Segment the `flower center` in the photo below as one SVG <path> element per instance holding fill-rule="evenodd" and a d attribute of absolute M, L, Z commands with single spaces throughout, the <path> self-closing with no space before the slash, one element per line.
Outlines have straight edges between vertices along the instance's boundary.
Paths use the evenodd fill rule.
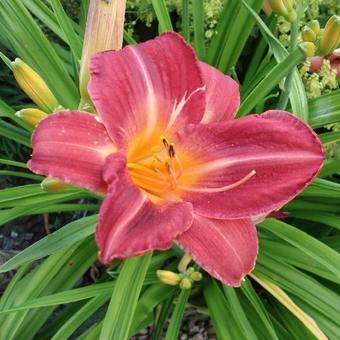
<path fill-rule="evenodd" d="M 133 160 L 133 162 L 128 162 L 127 166 L 133 183 L 140 188 L 151 195 L 166 198 L 177 190 L 177 184 L 183 169 L 182 165 L 176 153 L 174 145 L 167 140 L 164 136 L 162 136 L 159 144 L 152 147 L 150 153 Z"/>
<path fill-rule="evenodd" d="M 190 169 L 193 165 L 201 165 L 205 163 L 201 160 L 191 158 L 182 151 L 180 156 L 176 153 L 175 145 L 163 136 L 159 139 L 154 139 L 154 143 L 149 143 L 147 148 L 139 146 L 139 151 L 136 147 L 128 159 L 127 166 L 133 183 L 147 194 L 151 200 L 156 201 L 160 199 L 173 200 L 181 200 L 181 195 L 187 192 L 196 193 L 215 193 L 227 191 L 235 188 L 243 184 L 249 180 L 257 173 L 252 169 L 249 173 L 232 183 L 215 187 L 203 187 L 199 185 L 201 178 L 211 175 L 205 172 L 194 174 L 190 174 L 186 173 L 186 169 Z M 140 150 L 150 149 L 150 151 L 146 153 Z M 214 168 L 209 170 L 214 172 Z"/>

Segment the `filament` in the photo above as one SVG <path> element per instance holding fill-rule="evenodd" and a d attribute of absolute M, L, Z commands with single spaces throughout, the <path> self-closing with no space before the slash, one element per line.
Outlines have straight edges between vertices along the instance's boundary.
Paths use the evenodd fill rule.
<path fill-rule="evenodd" d="M 246 176 L 232 184 L 223 187 L 215 188 L 201 188 L 185 186 L 178 186 L 178 188 L 184 191 L 196 192 L 203 193 L 216 193 L 221 192 L 228 191 L 237 187 L 241 185 L 247 181 L 251 178 L 256 174 L 256 170 L 251 170 Z"/>

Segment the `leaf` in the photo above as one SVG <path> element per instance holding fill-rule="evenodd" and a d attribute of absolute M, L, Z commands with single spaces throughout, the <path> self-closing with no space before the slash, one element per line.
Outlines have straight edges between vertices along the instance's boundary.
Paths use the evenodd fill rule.
<path fill-rule="evenodd" d="M 171 21 L 168 10 L 166 5 L 165 0 L 152 0 L 152 5 L 154 9 L 157 19 L 159 23 L 160 32 L 173 31 L 173 29 Z"/>
<path fill-rule="evenodd" d="M 267 219 L 260 223 L 259 227 L 264 229 L 291 244 L 302 251 L 321 264 L 327 268 L 332 272 L 340 279 L 340 255 L 335 251 L 313 237 L 306 233 L 284 222 L 273 219 Z"/>
<path fill-rule="evenodd" d="M 69 246 L 81 240 L 94 233 L 97 218 L 97 214 L 93 216 L 86 217 L 68 224 L 62 228 L 38 241 L 15 256 L 0 266 L 0 272 L 5 272 L 14 269 L 23 264 L 34 261 L 54 253 L 59 250 L 67 246 Z"/>
<path fill-rule="evenodd" d="M 197 55 L 200 60 L 204 60 L 205 58 L 205 49 L 204 28 L 204 17 L 203 0 L 196 0 L 192 3 L 193 13 L 194 37 L 194 42 L 195 48 Z"/>
<path fill-rule="evenodd" d="M 165 336 L 165 340 L 175 340 L 179 338 L 179 332 L 182 321 L 184 314 L 185 308 L 191 292 L 191 289 L 182 289 L 180 293 L 176 302 L 175 307 L 172 314 L 168 328 Z"/>
<path fill-rule="evenodd" d="M 293 114 L 305 121 L 309 120 L 308 104 L 304 86 L 297 70 L 293 70 L 292 85 L 289 98 L 291 103 L 292 109 Z M 280 62 L 287 57 L 288 53 L 278 39 L 277 40 L 257 13 L 247 4 L 245 0 L 241 0 L 243 4 L 255 19 L 261 32 L 267 41 L 271 48 L 277 61 Z"/>
<path fill-rule="evenodd" d="M 269 93 L 283 78 L 285 76 L 291 72 L 291 70 L 305 58 L 301 50 L 297 49 L 290 54 L 282 61 L 277 64 L 261 81 L 253 90 L 242 102 L 239 110 L 237 114 L 237 118 L 243 116 L 250 112 L 251 109 L 255 107 L 259 100 L 264 99 Z"/>
<path fill-rule="evenodd" d="M 129 332 L 137 305 L 138 299 L 152 255 L 151 251 L 147 254 L 142 256 L 131 258 L 125 261 L 122 269 L 118 277 L 104 321 L 100 335 L 100 339 L 104 340 L 109 339 L 114 339 L 127 340 L 129 337 Z"/>

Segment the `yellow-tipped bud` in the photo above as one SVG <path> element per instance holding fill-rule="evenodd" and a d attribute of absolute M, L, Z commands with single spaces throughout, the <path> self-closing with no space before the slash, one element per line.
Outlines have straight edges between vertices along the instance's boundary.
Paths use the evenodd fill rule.
<path fill-rule="evenodd" d="M 45 112 L 53 112 L 59 105 L 56 99 L 44 81 L 39 74 L 35 72 L 32 68 L 20 59 L 16 58 L 14 62 L 12 62 L 12 68 L 13 74 L 18 84 L 21 88 L 32 100 L 35 103 Z"/>
<path fill-rule="evenodd" d="M 334 15 L 328 20 L 321 38 L 320 46 L 320 50 L 322 54 L 326 55 L 331 53 L 340 46 L 340 17 L 336 15 Z"/>
<path fill-rule="evenodd" d="M 301 50 L 302 50 L 306 57 L 311 57 L 315 55 L 316 51 L 316 45 L 312 42 L 304 42 L 299 45 L 299 46 Z"/>
<path fill-rule="evenodd" d="M 70 186 L 64 182 L 60 180 L 49 177 L 47 177 L 41 182 L 41 186 L 43 190 L 50 192 L 58 192 L 62 191 L 66 188 Z"/>
<path fill-rule="evenodd" d="M 294 8 L 294 1 L 292 0 L 268 0 L 271 7 L 274 12 L 284 17 L 289 21 L 292 22 L 296 20 L 297 16 L 296 12 Z"/>
<path fill-rule="evenodd" d="M 46 113 L 38 109 L 32 108 L 26 108 L 28 109 L 23 109 L 19 111 L 16 112 L 15 115 L 33 127 L 35 127 L 40 121 L 48 116 Z"/>
<path fill-rule="evenodd" d="M 202 274 L 199 272 L 195 271 L 189 274 L 190 279 L 197 282 L 202 280 Z"/>
<path fill-rule="evenodd" d="M 318 20 L 312 20 L 312 21 L 308 23 L 308 26 L 312 29 L 316 36 L 320 31 L 320 24 Z"/>
<path fill-rule="evenodd" d="M 184 278 L 181 280 L 179 285 L 181 289 L 190 289 L 192 286 L 192 281 L 190 279 L 185 277 L 186 278 Z"/>
<path fill-rule="evenodd" d="M 302 31 L 301 33 L 301 37 L 304 42 L 314 42 L 316 39 L 316 35 L 314 31 L 308 26 L 305 26 Z"/>
<path fill-rule="evenodd" d="M 157 270 L 157 275 L 160 281 L 168 285 L 174 285 L 172 286 L 178 285 L 181 281 L 181 277 L 180 275 L 170 271 L 164 270 Z"/>

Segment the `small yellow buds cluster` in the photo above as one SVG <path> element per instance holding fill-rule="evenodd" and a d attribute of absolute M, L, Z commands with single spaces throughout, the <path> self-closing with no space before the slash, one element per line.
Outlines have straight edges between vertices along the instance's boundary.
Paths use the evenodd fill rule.
<path fill-rule="evenodd" d="M 326 55 L 331 53 L 339 47 L 340 47 L 340 17 L 336 15 L 334 15 L 328 20 L 324 29 L 322 33 L 320 44 L 320 50 L 323 55 Z"/>
<path fill-rule="evenodd" d="M 316 20 L 312 21 L 302 29 L 301 36 L 302 44 L 299 45 L 303 51 L 308 58 L 316 54 L 323 56 L 330 54 L 340 46 L 340 16 L 334 15 L 328 20 L 324 29 L 320 29 L 320 23 Z"/>
<path fill-rule="evenodd" d="M 297 18 L 297 15 L 294 6 L 294 0 L 268 0 L 270 6 L 273 11 L 277 14 L 283 16 L 286 20 L 290 22 L 294 22 Z"/>
<path fill-rule="evenodd" d="M 301 50 L 302 50 L 306 57 L 310 57 L 314 56 L 317 50 L 316 41 L 317 41 L 320 30 L 320 25 L 318 21 L 317 20 L 313 20 L 307 25 L 302 29 L 301 36 L 302 43 L 300 45 Z"/>
<path fill-rule="evenodd" d="M 157 271 L 157 275 L 160 281 L 168 285 L 172 285 L 173 286 L 178 285 L 182 289 L 189 289 L 191 288 L 193 283 L 196 282 L 200 281 L 202 278 L 202 274 L 194 269 L 193 267 L 189 267 L 185 272 L 179 273 L 175 273 L 171 271 L 163 270 L 159 270 Z"/>
<path fill-rule="evenodd" d="M 18 84 L 21 88 L 32 100 L 41 109 L 46 112 L 53 112 L 59 105 L 57 100 L 52 93 L 42 78 L 33 69 L 20 59 L 16 58 L 14 62 L 12 62 L 12 68 L 13 74 Z"/>

